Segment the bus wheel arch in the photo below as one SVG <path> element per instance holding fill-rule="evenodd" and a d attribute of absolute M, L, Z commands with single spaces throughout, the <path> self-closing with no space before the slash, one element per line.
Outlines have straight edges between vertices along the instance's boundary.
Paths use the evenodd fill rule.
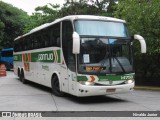
<path fill-rule="evenodd" d="M 51 86 L 53 94 L 60 97 L 64 96 L 64 94 L 61 90 L 60 87 L 61 89 L 60 84 L 60 83 L 58 75 L 55 73 L 52 75 L 51 82 Z"/>

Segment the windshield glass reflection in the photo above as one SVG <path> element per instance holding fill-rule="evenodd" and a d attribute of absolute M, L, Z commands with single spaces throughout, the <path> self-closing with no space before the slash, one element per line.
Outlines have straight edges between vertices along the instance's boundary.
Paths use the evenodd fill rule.
<path fill-rule="evenodd" d="M 133 72 L 132 61 L 130 45 L 128 41 L 124 40 L 115 39 L 101 38 L 81 38 L 81 51 L 79 55 L 79 71 L 80 73 L 99 74 L 118 73 L 128 73 Z"/>

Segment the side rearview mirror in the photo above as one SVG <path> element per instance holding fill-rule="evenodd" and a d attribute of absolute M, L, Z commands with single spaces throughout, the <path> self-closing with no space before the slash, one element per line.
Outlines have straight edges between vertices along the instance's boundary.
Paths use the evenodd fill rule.
<path fill-rule="evenodd" d="M 146 53 L 146 43 L 143 37 L 139 35 L 134 35 L 134 39 L 138 40 L 140 42 L 141 48 L 141 53 Z"/>
<path fill-rule="evenodd" d="M 80 52 L 80 37 L 78 33 L 77 32 L 73 32 L 73 36 L 72 34 L 73 40 L 73 46 L 72 53 L 75 54 L 79 54 Z"/>

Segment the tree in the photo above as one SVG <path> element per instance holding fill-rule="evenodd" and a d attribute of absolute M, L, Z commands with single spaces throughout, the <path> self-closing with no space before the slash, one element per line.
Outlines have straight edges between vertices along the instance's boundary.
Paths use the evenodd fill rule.
<path fill-rule="evenodd" d="M 134 42 L 135 46 L 134 49 L 136 54 L 135 55 L 136 71 L 140 77 L 144 79 L 145 81 L 153 79 L 158 79 L 160 76 L 160 67 L 157 66 L 160 66 L 160 33 L 160 11 L 160 0 L 119 0 L 119 4 L 117 5 L 117 9 L 115 12 L 115 16 L 126 20 L 127 22 L 131 33 L 134 34 L 136 33 L 141 35 L 145 38 L 147 45 L 147 54 L 141 56 L 139 53 L 139 48 L 137 48 L 138 44 L 138 42 Z M 138 65 L 138 69 L 137 67 Z"/>
<path fill-rule="evenodd" d="M 3 22 L 0 20 L 0 43 L 2 43 L 4 35 L 4 30 L 5 26 Z M 1 50 L 1 45 L 0 48 Z"/>
<path fill-rule="evenodd" d="M 30 22 L 25 29 L 25 32 L 27 32 L 36 27 L 47 22 L 51 22 L 58 18 L 63 17 L 69 15 L 96 15 L 109 16 L 113 16 L 112 14 L 114 10 L 115 0 L 114 1 L 110 0 L 99 0 L 93 1 L 93 4 L 88 4 L 88 0 L 66 0 L 66 3 L 60 9 L 60 6 L 56 4 L 48 4 L 44 6 L 40 6 L 35 9 L 36 10 L 35 14 L 34 12 L 30 18 Z M 108 7 L 108 11 L 107 9 Z"/>
<path fill-rule="evenodd" d="M 30 31 L 32 29 L 45 23 L 54 21 L 56 19 L 60 17 L 59 14 L 60 6 L 57 4 L 49 4 L 51 3 L 48 4 L 43 6 L 39 6 L 36 8 L 35 9 L 36 13 L 35 11 L 30 17 L 29 21 L 30 21 L 25 28 L 25 33 Z"/>
<path fill-rule="evenodd" d="M 5 3 L 1 1 L 0 2 L 0 48 L 14 47 L 13 46 L 13 41 L 15 38 L 23 33 L 23 29 L 25 25 L 25 24 L 27 21 L 28 16 L 27 13 L 17 8 L 16 8 L 9 4 Z"/>
<path fill-rule="evenodd" d="M 117 0 L 79 0 L 79 2 L 76 1 L 78 0 L 66 0 L 66 3 L 64 5 L 64 9 L 62 13 L 64 14 L 63 16 L 67 15 L 70 14 L 68 15 L 79 14 L 85 14 L 96 15 L 109 16 L 113 16 L 112 14 L 114 10 L 114 7 L 112 7 L 116 4 Z"/>
<path fill-rule="evenodd" d="M 101 13 L 101 12 L 95 5 L 91 5 L 87 4 L 88 3 L 84 0 L 80 0 L 80 2 L 66 2 L 62 8 L 60 12 L 60 16 L 64 17 L 62 16 L 73 15 L 87 15 L 87 14 L 91 15 L 95 15 Z"/>
<path fill-rule="evenodd" d="M 148 54 L 151 54 L 160 53 L 160 46 L 159 48 L 160 42 L 160 27 L 159 29 L 160 23 L 160 4 L 160 0 L 154 0 L 150 1 L 146 0 L 119 0 L 119 4 L 118 5 L 116 13 L 115 11 L 115 16 L 126 20 L 130 29 L 131 33 L 138 33 L 142 35 L 146 39 L 148 47 L 147 46 L 148 52 Z"/>

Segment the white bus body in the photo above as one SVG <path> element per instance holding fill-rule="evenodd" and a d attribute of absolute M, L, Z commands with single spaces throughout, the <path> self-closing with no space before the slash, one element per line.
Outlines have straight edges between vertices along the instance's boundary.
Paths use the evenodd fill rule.
<path fill-rule="evenodd" d="M 54 22 L 45 24 L 30 31 L 30 32 L 15 39 L 14 56 L 14 72 L 19 76 L 24 84 L 27 80 L 53 88 L 52 89 L 54 94 L 61 97 L 63 93 L 67 93 L 76 96 L 87 96 L 104 95 L 122 93 L 132 91 L 135 83 L 134 80 L 134 76 L 132 54 L 132 48 L 131 50 L 132 43 L 131 38 L 128 34 L 126 25 L 124 20 L 117 19 L 108 17 L 94 16 L 84 15 L 75 15 L 71 16 L 67 16 L 63 18 L 54 21 Z M 146 49 L 144 38 L 135 35 L 135 39 L 140 40 L 143 45 L 141 45 L 144 53 Z"/>

